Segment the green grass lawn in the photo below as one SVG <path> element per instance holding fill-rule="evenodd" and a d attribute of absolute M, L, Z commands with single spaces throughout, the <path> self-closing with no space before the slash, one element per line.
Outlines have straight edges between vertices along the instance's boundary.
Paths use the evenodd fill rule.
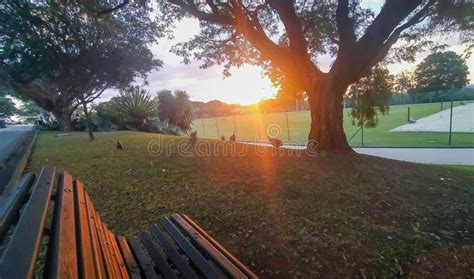
<path fill-rule="evenodd" d="M 193 122 L 193 129 L 198 131 L 198 136 L 205 138 L 218 138 L 218 134 L 228 137 L 236 130 L 238 139 L 242 141 L 256 141 L 261 140 L 266 141 L 267 130 L 271 133 L 269 127 L 273 127 L 277 132 L 273 135 L 287 142 L 297 144 L 305 144 L 309 133 L 310 121 L 310 115 L 308 111 L 302 112 L 288 112 L 288 121 L 290 134 L 288 138 L 286 113 L 251 114 L 235 116 L 235 126 L 233 116 L 226 117 L 198 119 Z M 371 146 L 431 147 L 448 146 L 448 133 L 432 132 L 388 132 L 394 128 L 406 124 L 407 120 L 407 108 L 411 107 L 411 117 L 418 119 L 439 112 L 441 107 L 440 103 L 425 104 L 398 105 L 390 107 L 389 115 L 380 117 L 378 126 L 374 128 L 364 128 L 364 145 Z M 474 133 L 452 133 L 452 145 L 462 147 L 474 147 Z M 344 109 L 344 122 L 345 132 L 348 139 L 360 128 L 353 126 L 349 117 L 350 109 Z M 362 137 L 360 131 L 349 143 L 354 146 L 362 146 Z M 449 103 L 445 102 L 444 109 L 448 108 Z"/>
<path fill-rule="evenodd" d="M 186 157 L 179 153 L 177 144 L 184 142 L 185 138 L 133 132 L 96 133 L 96 142 L 88 142 L 86 133 L 77 133 L 69 137 L 55 137 L 55 133 L 40 133 L 28 168 L 37 172 L 43 164 L 56 165 L 61 170 L 66 169 L 83 181 L 98 211 L 115 233 L 133 235 L 164 216 L 177 212 L 190 215 L 262 277 L 345 277 L 390 278 L 407 275 L 413 263 L 423 264 L 423 255 L 429 251 L 439 251 L 450 245 L 474 245 L 474 189 L 472 185 L 474 173 L 470 171 L 408 163 L 360 155 L 344 155 L 330 154 L 323 157 L 298 156 L 291 150 L 282 151 L 287 153 L 276 155 L 274 149 L 210 140 L 197 142 L 199 146 L 211 151 L 208 156 L 201 156 L 192 148 Z M 153 155 L 148 150 L 157 151 L 157 141 L 170 151 Z M 238 156 L 230 156 L 222 153 L 225 148 L 235 148 Z M 118 138 L 124 142 L 125 150 L 115 150 L 115 142 Z M 467 255 L 456 254 L 459 262 L 474 258 L 472 253 Z M 449 252 L 433 253 L 435 260 L 443 256 L 454 259 Z M 463 267 L 470 272 L 468 263 Z"/>

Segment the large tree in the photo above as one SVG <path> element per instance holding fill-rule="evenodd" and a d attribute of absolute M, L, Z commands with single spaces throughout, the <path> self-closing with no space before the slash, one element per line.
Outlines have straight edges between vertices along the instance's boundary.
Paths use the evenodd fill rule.
<path fill-rule="evenodd" d="M 340 0 L 335 1 L 255 0 L 199 1 L 177 0 L 162 1 L 161 9 L 164 27 L 172 27 L 174 22 L 188 16 L 200 19 L 201 33 L 189 41 L 177 45 L 174 50 L 177 54 L 184 55 L 186 63 L 193 57 L 204 61 L 203 68 L 218 63 L 225 63 L 225 75 L 231 66 L 239 66 L 245 63 L 261 65 L 275 83 L 293 87 L 308 94 L 311 113 L 311 127 L 308 139 L 308 147 L 313 149 L 328 150 L 350 150 L 343 129 L 342 99 L 349 85 L 368 75 L 373 67 L 387 56 L 390 49 L 397 50 L 389 57 L 395 59 L 413 60 L 415 52 L 429 45 L 429 37 L 424 36 L 440 30 L 452 31 L 461 29 L 465 31 L 464 40 L 471 40 L 473 4 L 468 1 L 428 0 L 386 0 L 377 16 L 369 9 L 360 8 L 359 1 Z M 318 62 L 320 57 L 325 54 L 333 55 L 334 60 L 329 71 L 322 71 Z M 404 39 L 404 46 L 393 47 L 399 39 Z"/>
<path fill-rule="evenodd" d="M 71 130 L 70 116 L 77 106 L 82 105 L 87 114 L 87 104 L 97 98 L 107 88 L 118 88 L 126 86 L 137 77 L 145 77 L 147 72 L 161 65 L 161 61 L 155 59 L 147 46 L 154 42 L 158 34 L 157 25 L 145 15 L 149 10 L 146 6 L 130 4 L 115 13 L 100 13 L 110 7 L 107 1 L 71 1 L 67 3 L 59 3 L 55 1 L 29 1 L 5 0 L 0 3 L 0 83 L 9 87 L 18 94 L 34 101 L 45 110 L 52 112 L 60 124 L 63 131 Z"/>
<path fill-rule="evenodd" d="M 193 118 L 192 117 L 192 108 L 189 96 L 186 92 L 187 91 L 177 90 L 173 93 L 169 90 L 162 90 L 157 93 L 158 109 L 158 115 L 160 120 L 168 123 L 173 126 L 178 128 L 185 133 L 190 131 Z"/>
<path fill-rule="evenodd" d="M 465 86 L 469 81 L 468 77 L 469 71 L 465 59 L 461 56 L 452 51 L 434 53 L 427 56 L 416 68 L 415 75 L 416 87 L 417 91 L 435 91 L 435 92 L 454 88 L 459 89 Z"/>

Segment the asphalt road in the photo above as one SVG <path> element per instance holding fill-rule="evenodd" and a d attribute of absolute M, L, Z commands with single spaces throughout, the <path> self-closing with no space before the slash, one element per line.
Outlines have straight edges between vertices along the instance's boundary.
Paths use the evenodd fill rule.
<path fill-rule="evenodd" d="M 0 129 L 0 195 L 7 183 L 11 174 L 11 170 L 6 171 L 5 168 L 7 162 L 9 158 L 16 150 L 19 144 L 23 138 L 27 136 L 32 129 L 32 125 L 17 125 L 13 126 L 10 126 L 6 128 Z"/>

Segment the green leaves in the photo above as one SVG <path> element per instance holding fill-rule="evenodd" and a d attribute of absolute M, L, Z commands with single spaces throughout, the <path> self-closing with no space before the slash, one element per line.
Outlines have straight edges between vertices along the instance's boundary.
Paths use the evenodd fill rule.
<path fill-rule="evenodd" d="M 146 130 L 147 120 L 157 115 L 158 109 L 158 104 L 146 90 L 137 86 L 131 86 L 121 91 L 120 96 L 115 99 L 115 103 L 118 110 L 131 119 L 138 129 L 142 130 Z"/>
<path fill-rule="evenodd" d="M 350 114 L 353 125 L 361 126 L 363 125 L 369 128 L 376 127 L 378 123 L 378 113 L 385 115 L 389 111 L 388 102 L 391 95 L 391 87 L 388 81 L 389 77 L 389 72 L 386 68 L 375 67 L 369 75 L 350 87 L 348 96 L 352 103 L 352 108 Z"/>
<path fill-rule="evenodd" d="M 34 101 L 48 111 L 64 111 L 71 114 L 78 102 L 89 103 L 98 97 L 105 89 L 126 87 L 137 78 L 146 78 L 147 73 L 162 66 L 162 62 L 154 57 L 148 48 L 161 34 L 156 23 L 150 18 L 142 15 L 148 12 L 149 8 L 138 3 L 131 3 L 113 13 L 98 16 L 97 11 L 109 9 L 112 4 L 101 1 L 72 1 L 60 4 L 53 1 L 24 1 L 6 0 L 0 2 L 0 70 L 2 78 L 0 84 L 13 88 L 18 94 Z"/>
<path fill-rule="evenodd" d="M 469 81 L 467 77 L 469 72 L 466 62 L 461 56 L 452 51 L 434 53 L 426 57 L 417 67 L 415 73 L 416 86 L 418 91 L 434 91 L 445 90 L 454 88 L 458 89 L 466 85 Z"/>

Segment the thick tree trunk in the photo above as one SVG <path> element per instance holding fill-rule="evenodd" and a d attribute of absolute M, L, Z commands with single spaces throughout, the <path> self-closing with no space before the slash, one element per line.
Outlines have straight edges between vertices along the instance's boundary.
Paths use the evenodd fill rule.
<path fill-rule="evenodd" d="M 347 85 L 342 85 L 337 82 L 331 81 L 325 81 L 308 94 L 311 114 L 311 124 L 310 133 L 308 137 L 308 148 L 312 150 L 323 151 L 344 151 L 351 152 L 352 150 L 347 142 L 343 127 L 343 96 L 347 88 Z"/>
<path fill-rule="evenodd" d="M 66 111 L 61 110 L 57 111 L 51 111 L 58 122 L 60 126 L 60 130 L 63 132 L 70 132 L 72 129 L 72 125 L 70 113 Z"/>
<path fill-rule="evenodd" d="M 92 125 L 89 112 L 88 111 L 86 102 L 82 102 L 83 107 L 86 120 L 86 125 L 89 137 L 89 140 L 92 141 L 94 140 L 94 137 L 92 129 Z"/>

